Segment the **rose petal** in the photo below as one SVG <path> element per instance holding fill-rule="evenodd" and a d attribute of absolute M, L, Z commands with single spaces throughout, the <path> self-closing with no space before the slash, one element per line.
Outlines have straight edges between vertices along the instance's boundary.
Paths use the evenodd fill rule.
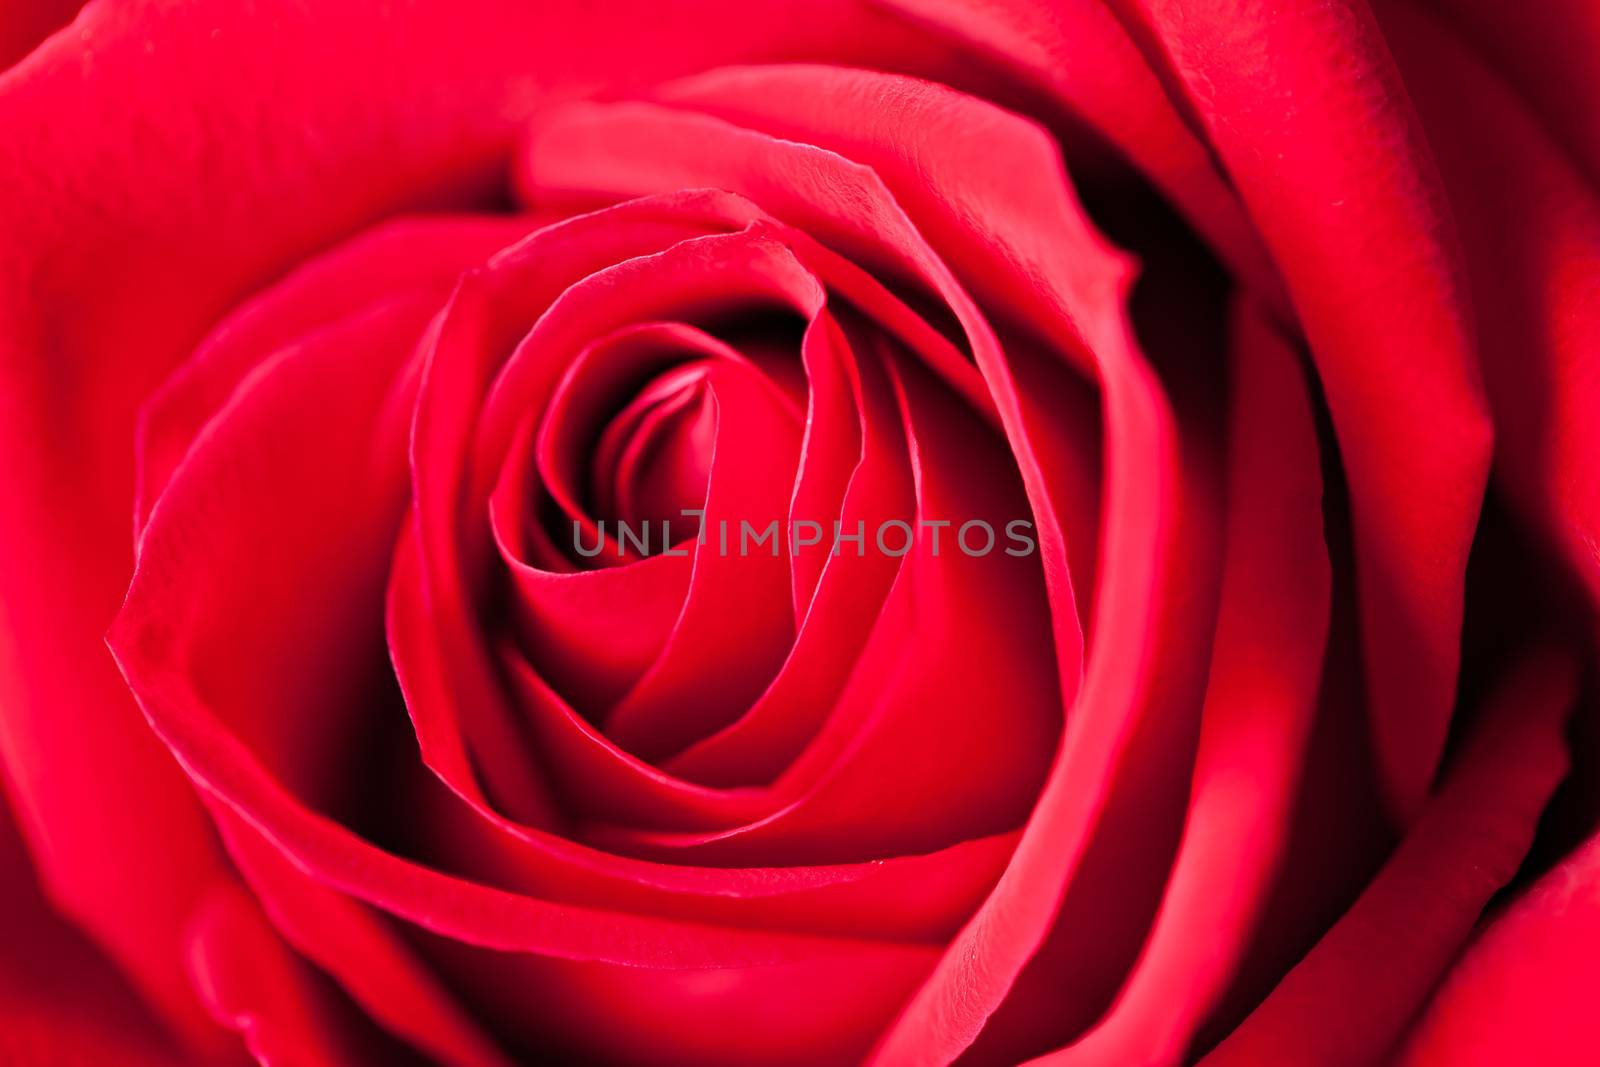
<path fill-rule="evenodd" d="M 0 804 L 0 942 L 7 946 L 0 956 L 0 1061 L 18 1065 L 57 1064 L 67 1067 L 93 1067 L 112 1062 L 142 1067 L 177 1063 L 178 1055 L 164 1035 L 154 1014 L 140 1001 L 109 959 L 90 946 L 81 933 L 55 913 L 40 893 L 28 857 L 4 804 Z"/>
<path fill-rule="evenodd" d="M 460 799 L 441 795 L 436 781 L 434 791 L 418 796 L 418 817 L 429 830 L 421 854 L 435 864 L 499 886 L 559 901 L 732 926 L 942 946 L 982 899 L 1005 864 L 1016 839 L 1014 833 L 974 839 L 931 853 L 837 865 L 760 868 L 673 866 L 606 853 L 563 839 L 535 842 L 537 849 L 479 818 L 463 818 Z"/>
<path fill-rule="evenodd" d="M 1582 103 L 1600 95 L 1600 76 L 1591 59 L 1600 43 L 1600 13 L 1584 0 L 1550 0 L 1533 8 L 1519 9 L 1489 0 L 1423 0 L 1383 0 L 1373 6 L 1381 15 L 1413 7 L 1428 11 L 1471 45 L 1533 111 L 1563 149 L 1575 156 L 1591 186 L 1600 182 L 1600 115 Z"/>
<path fill-rule="evenodd" d="M 831 522 L 820 547 L 825 550 L 814 594 L 801 618 L 793 649 L 771 685 L 741 718 L 674 757 L 665 768 L 694 779 L 726 785 L 771 782 L 790 766 L 828 716 L 881 611 L 901 561 L 878 550 L 857 553 L 841 542 L 835 553 Z M 889 381 L 869 348 L 862 359 L 854 351 L 869 342 L 860 331 L 857 345 L 847 345 L 848 365 L 833 372 L 849 376 L 859 455 L 835 511 L 839 534 L 881 529 L 886 521 L 914 521 L 913 489 L 903 429 Z M 820 425 L 826 382 L 820 356 L 813 361 L 813 427 Z M 808 436 L 806 461 L 793 512 L 800 515 L 806 474 L 815 470 L 819 455 Z"/>
<path fill-rule="evenodd" d="M 1538 103 L 1552 103 L 1548 88 L 1584 73 L 1563 61 L 1565 45 L 1544 38 L 1551 28 L 1542 9 L 1516 28 L 1474 5 L 1464 9 L 1465 27 L 1399 9 L 1384 12 L 1398 60 L 1430 129 L 1472 267 L 1484 344 L 1484 361 L 1500 444 L 1495 475 L 1506 496 L 1554 540 L 1593 598 L 1600 595 L 1600 571 L 1594 553 L 1600 506 L 1589 472 L 1597 454 L 1593 425 L 1596 249 L 1600 249 L 1600 212 L 1591 183 L 1578 173 L 1506 84 L 1469 52 L 1457 31 L 1493 26 L 1495 37 L 1475 36 L 1475 42 L 1491 54 L 1517 54 L 1509 71 Z M 1580 992 L 1592 987 L 1597 927 L 1595 845 L 1590 840 L 1490 921 L 1429 1002 L 1397 1062 L 1406 1064 L 1579 1063 L 1590 1053 L 1594 1015 Z M 1534 79 L 1522 51 L 1534 40 L 1549 45 Z M 1561 41 L 1580 48 L 1584 27 L 1576 12 Z"/>
<path fill-rule="evenodd" d="M 511 604 L 523 648 L 540 650 L 540 673 L 577 703 L 597 714 L 628 689 L 656 658 L 682 606 L 691 567 L 688 555 L 660 554 L 616 567 L 617 531 L 603 542 L 592 516 L 576 517 L 584 444 L 598 434 L 595 426 L 615 390 L 629 388 L 641 375 L 693 357 L 742 359 L 721 341 L 685 323 L 661 321 L 622 327 L 591 342 L 573 363 L 546 413 L 530 412 L 507 457 L 489 503 L 491 529 L 516 591 Z M 582 569 L 572 562 L 570 545 L 564 553 L 545 530 L 530 495 L 564 482 L 563 522 L 571 525 L 571 537 L 598 551 L 595 569 Z M 678 517 L 678 530 L 689 531 L 692 519 Z"/>
<path fill-rule="evenodd" d="M 1227 549 L 1220 612 L 1185 832 L 1156 922 L 1132 975 L 1105 1019 L 1076 1044 L 1039 1062 L 1074 1064 L 1180 1063 L 1196 1029 L 1225 991 L 1283 853 L 1316 701 L 1328 624 L 1330 574 L 1323 534 L 1319 449 L 1310 401 L 1294 354 L 1248 304 L 1237 306 L 1228 488 Z"/>
<path fill-rule="evenodd" d="M 1102 0 L 1062 0 L 1048 5 L 1022 0 L 988 0 L 980 4 L 943 4 L 933 0 L 878 0 L 883 6 L 936 29 L 1002 63 L 1009 72 L 1043 88 L 1122 152 L 1180 209 L 1186 221 L 1207 239 L 1229 266 L 1252 286 L 1274 311 L 1288 315 L 1281 281 L 1236 196 L 1219 173 L 1206 145 L 1192 133 L 1131 39 Z"/>
<path fill-rule="evenodd" d="M 188 936 L 187 957 L 196 992 L 220 1023 L 240 1033 L 253 1059 L 262 1064 L 337 1065 L 376 1057 L 392 1063 L 403 1051 L 373 1034 L 369 1024 L 345 1004 L 285 947 L 263 918 L 258 904 L 236 887 L 224 884 L 198 908 Z"/>
<path fill-rule="evenodd" d="M 399 528 L 405 497 L 403 443 L 416 374 L 404 374 L 428 309 L 385 304 L 284 348 L 254 370 L 201 434 L 152 513 L 147 537 L 169 508 L 178 513 L 167 521 L 208 531 L 204 546 L 175 545 L 170 538 L 141 552 L 135 586 L 166 590 L 180 585 L 186 593 L 161 616 L 142 615 L 132 601 L 121 617 L 160 632 L 197 689 L 227 711 L 227 724 L 295 795 L 324 810 L 349 788 L 342 762 L 358 749 L 383 661 L 380 619 L 372 599 L 386 579 L 387 544 Z M 299 439 L 283 433 L 278 409 L 298 401 L 298 389 L 333 389 L 344 395 L 349 418 L 337 435 Z M 227 560 L 246 542 L 254 546 L 249 556 L 219 570 L 227 579 L 198 587 L 187 576 Z M 348 590 L 350 595 L 307 609 L 307 590 L 327 587 Z M 327 468 L 322 479 L 301 485 L 290 480 L 295 469 L 314 463 Z M 257 671 L 278 679 L 269 690 L 256 685 Z M 241 664 L 240 648 L 250 648 L 248 671 Z M 249 484 L 252 498 L 239 499 Z"/>
<path fill-rule="evenodd" d="M 854 1063 L 927 968 L 935 950 L 919 947 L 885 951 L 843 951 L 740 970 L 612 968 L 533 956 L 478 951 L 453 943 L 432 943 L 437 962 L 455 987 L 464 989 L 515 1047 L 521 1062 L 652 1064 L 666 1062 L 721 1067 L 745 1067 L 754 1063 L 794 1067 Z"/>
<path fill-rule="evenodd" d="M 1395 1062 L 1405 1067 L 1460 1067 L 1523 1062 L 1562 1067 L 1587 1063 L 1600 1039 L 1600 1031 L 1588 992 L 1600 977 L 1594 946 L 1600 939 L 1600 848 L 1593 838 L 1492 919 L 1450 971 L 1422 1013 Z"/>
<path fill-rule="evenodd" d="M 460 273 L 529 232 L 532 221 L 485 216 L 421 217 L 386 223 L 297 268 L 291 275 L 236 309 L 210 333 L 184 365 L 149 398 L 140 413 L 136 454 L 135 536 L 141 531 L 155 502 L 197 434 L 248 372 L 278 350 L 315 331 L 369 310 L 375 305 L 407 301 L 430 311 L 441 304 Z"/>
<path fill-rule="evenodd" d="M 1310 1065 L 1372 1062 L 1385 1053 L 1460 948 L 1489 898 L 1512 877 L 1525 855 L 1546 802 L 1568 767 L 1563 731 L 1574 693 L 1575 665 L 1565 652 L 1541 648 L 1513 665 L 1498 682 L 1454 767 L 1400 846 L 1359 899 L 1249 1018 L 1203 1061 L 1209 1067 L 1290 1060 Z"/>
<path fill-rule="evenodd" d="M 436 1059 L 449 1064 L 496 1065 L 508 1062 L 485 1033 L 467 1016 L 439 980 L 370 911 L 354 901 L 320 885 L 290 864 L 287 858 L 224 805 L 211 805 L 230 853 L 274 926 L 296 950 L 331 974 L 374 1021 Z"/>
<path fill-rule="evenodd" d="M 1600 601 L 1600 482 L 1592 475 L 1600 458 L 1600 431 L 1593 414 L 1600 406 L 1600 239 L 1600 196 L 1524 110 L 1505 84 L 1474 59 L 1451 31 L 1430 17 L 1396 10 L 1389 19 L 1395 49 L 1418 107 L 1427 120 L 1460 231 L 1474 291 L 1483 366 L 1500 447 L 1495 456 L 1496 486 L 1559 546 L 1594 598 Z"/>
<path fill-rule="evenodd" d="M 84 0 L 21 0 L 8 9 L 6 20 L 0 23 L 0 72 L 25 57 L 39 42 L 71 21 Z"/>
<path fill-rule="evenodd" d="M 1461 266 L 1451 246 L 1426 142 L 1365 3 L 1298 3 L 1276 13 L 1226 2 L 1110 0 L 1207 132 L 1284 275 L 1322 377 L 1351 486 L 1373 727 L 1390 801 L 1403 819 L 1416 811 L 1433 778 L 1453 708 L 1466 560 L 1482 499 L 1492 440 L 1464 302 Z"/>

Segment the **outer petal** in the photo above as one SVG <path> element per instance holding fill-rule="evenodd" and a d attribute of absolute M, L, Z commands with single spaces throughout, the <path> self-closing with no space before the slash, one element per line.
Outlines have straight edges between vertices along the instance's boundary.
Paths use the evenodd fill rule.
<path fill-rule="evenodd" d="M 1403 818 L 1415 812 L 1432 781 L 1453 708 L 1466 560 L 1482 501 L 1491 438 L 1462 290 L 1463 281 L 1426 143 L 1364 0 L 1264 5 L 1225 0 L 1110 0 L 1196 114 L 1279 263 L 1323 379 L 1352 492 L 1363 630 L 1376 744 L 1390 801 Z"/>
<path fill-rule="evenodd" d="M 1397 1061 L 1403 1067 L 1477 1067 L 1513 1063 L 1535 1063 L 1552 1067 L 1577 1067 L 1591 1062 L 1600 1043 L 1600 1019 L 1594 1010 L 1592 992 L 1600 983 L 1600 956 L 1593 947 L 1600 943 L 1600 840 L 1591 840 L 1491 922 L 1452 970 L 1423 1013 Z"/>
<path fill-rule="evenodd" d="M 108 959 L 88 944 L 80 933 L 55 914 L 40 894 L 25 851 L 4 804 L 0 802 L 0 945 L 0 1062 L 26 1067 L 57 1065 L 64 1067 L 94 1067 L 113 1062 L 139 1067 L 177 1064 L 178 1052 L 167 1043 L 155 1018 L 148 1013 Z"/>
<path fill-rule="evenodd" d="M 143 406 L 138 424 L 135 523 L 136 539 L 158 497 L 200 431 L 247 374 L 271 355 L 311 334 L 386 305 L 411 302 L 431 314 L 444 300 L 459 275 L 536 227 L 532 218 L 485 215 L 408 217 L 383 224 L 306 263 L 266 291 L 233 310 Z"/>
<path fill-rule="evenodd" d="M 1568 765 L 1563 735 L 1574 692 L 1576 668 L 1566 651 L 1541 648 L 1517 661 L 1497 683 L 1454 766 L 1404 841 L 1355 904 L 1245 1022 L 1202 1062 L 1207 1067 L 1234 1067 L 1287 1061 L 1314 1067 L 1374 1062 L 1385 1053 L 1461 946 L 1490 897 L 1510 879 L 1525 856 L 1540 814 Z"/>
<path fill-rule="evenodd" d="M 1052 4 L 1025 0 L 997 0 L 952 4 L 934 0 L 877 0 L 885 6 L 938 29 L 1001 63 L 1006 71 L 1042 88 L 1119 150 L 1170 198 L 1197 232 L 1202 233 L 1234 271 L 1268 300 L 1274 313 L 1286 305 L 1282 284 L 1237 198 L 1222 177 L 1206 144 L 1185 125 L 1183 114 L 1165 94 L 1161 82 L 1103 0 L 1058 0 Z"/>
<path fill-rule="evenodd" d="M 1480 296 L 1478 304 L 1485 334 L 1485 368 L 1502 446 L 1495 471 L 1508 498 L 1561 547 L 1593 599 L 1600 596 L 1600 501 L 1594 476 L 1600 457 L 1594 414 L 1600 402 L 1600 198 L 1501 79 L 1473 56 L 1453 27 L 1424 14 L 1396 9 L 1386 17 L 1402 68 L 1429 126 L 1457 211 Z M 1600 846 L 1592 838 L 1492 920 L 1448 976 L 1417 1024 L 1400 1061 L 1408 1067 L 1513 1063 L 1579 1064 L 1591 1060 L 1600 1037 L 1589 991 L 1600 981 Z M 1558 103 L 1543 92 L 1593 69 L 1568 65 L 1563 49 L 1548 50 L 1535 71 L 1522 50 L 1553 35 L 1578 49 L 1589 8 L 1564 29 L 1552 14 L 1565 5 L 1529 9 L 1517 27 L 1502 23 L 1498 12 L 1468 4 L 1467 25 L 1496 31 L 1473 40 L 1488 55 L 1512 51 L 1510 73 L 1537 102 Z M 1568 117 L 1581 122 L 1585 113 L 1575 108 Z"/>
<path fill-rule="evenodd" d="M 1155 926 L 1132 975 L 1106 1019 L 1081 1041 L 1041 1062 L 1077 1067 L 1179 1063 L 1202 1020 L 1215 1008 L 1236 968 L 1284 850 L 1315 705 L 1328 628 L 1330 573 L 1323 533 L 1321 466 L 1311 404 L 1295 355 L 1248 304 L 1238 308 L 1229 458 L 1227 544 L 1220 613 L 1185 833 Z"/>
<path fill-rule="evenodd" d="M 1489 0 L 1384 0 L 1377 9 L 1416 5 L 1432 11 L 1438 20 L 1466 38 L 1525 100 L 1559 145 L 1574 156 L 1592 185 L 1600 185 L 1600 111 L 1591 104 L 1600 94 L 1600 71 L 1593 58 L 1600 46 L 1600 9 L 1586 0 L 1546 0 L 1535 6 L 1515 5 Z"/>
<path fill-rule="evenodd" d="M 1506 497 L 1562 549 L 1569 565 L 1586 584 L 1592 601 L 1600 603 L 1600 427 L 1594 413 L 1600 410 L 1600 186 L 1586 181 L 1500 78 L 1478 61 L 1449 26 L 1420 12 L 1397 7 L 1387 19 L 1396 53 L 1435 147 L 1460 229 L 1474 291 L 1484 368 L 1499 446 L 1495 459 L 1495 481 Z"/>
<path fill-rule="evenodd" d="M 231 853 L 266 912 L 291 946 L 336 978 L 371 1019 L 443 1063 L 493 1067 L 506 1063 L 503 1055 L 454 1000 L 451 994 L 374 912 L 345 896 L 320 885 L 292 866 L 285 857 L 230 810 L 218 804 L 212 808 Z M 248 940 L 261 936 L 246 930 L 246 946 L 221 946 L 221 951 L 239 953 L 247 967 L 252 957 Z M 309 1014 L 326 1007 L 315 1003 L 315 994 L 307 994 Z M 268 1027 L 281 1024 L 270 1013 L 263 1021 Z M 275 952 L 289 955 L 280 945 Z"/>
<path fill-rule="evenodd" d="M 405 1052 L 378 1034 L 327 986 L 327 982 L 289 951 L 263 918 L 260 906 L 238 887 L 227 885 L 218 888 L 197 911 L 188 935 L 187 961 L 197 993 L 220 1023 L 239 1032 L 256 1063 L 271 1067 L 335 1067 L 354 1062 L 393 1062 Z"/>

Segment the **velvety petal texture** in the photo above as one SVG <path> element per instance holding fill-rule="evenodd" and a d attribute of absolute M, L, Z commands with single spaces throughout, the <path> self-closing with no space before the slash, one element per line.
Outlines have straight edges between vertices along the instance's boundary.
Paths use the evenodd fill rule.
<path fill-rule="evenodd" d="M 1597 946 L 1600 401 L 1600 130 L 1584 107 L 1600 25 L 1577 0 L 1525 12 L 1474 0 L 956 0 L 555 4 L 90 1 L 23 3 L 0 27 L 0 776 L 11 821 L 0 820 L 0 1058 L 9 1063 L 830 1065 L 1588 1063 L 1600 1054 L 1584 999 Z"/>

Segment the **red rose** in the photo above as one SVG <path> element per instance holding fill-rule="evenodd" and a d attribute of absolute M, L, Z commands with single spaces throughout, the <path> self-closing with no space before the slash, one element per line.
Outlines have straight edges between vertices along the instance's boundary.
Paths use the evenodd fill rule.
<path fill-rule="evenodd" d="M 1593 113 L 1600 25 L 1582 4 L 1143 0 L 622 5 L 455 3 L 305 5 L 101 0 L 28 52 L 66 9 L 31 3 L 0 40 L 0 112 L 0 637 L 0 763 L 20 838 L 6 826 L 0 1055 L 7 1062 L 517 1063 L 1276 1064 L 1590 1062 L 1600 910 L 1594 608 L 1600 577 L 1600 122 Z"/>

